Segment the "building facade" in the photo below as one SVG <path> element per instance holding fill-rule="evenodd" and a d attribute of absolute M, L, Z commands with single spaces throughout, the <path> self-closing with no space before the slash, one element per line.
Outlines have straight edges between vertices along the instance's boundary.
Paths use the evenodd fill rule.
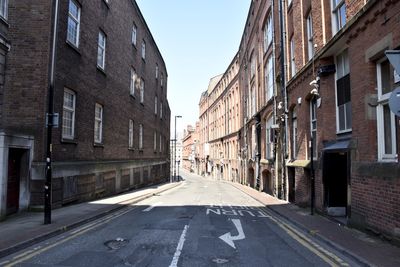
<path fill-rule="evenodd" d="M 241 111 L 238 74 L 239 68 L 238 58 L 236 55 L 228 67 L 224 74 L 216 76 L 210 80 L 208 90 L 202 94 L 199 106 L 200 110 L 199 127 L 199 167 L 201 174 L 210 175 L 216 179 L 231 180 L 237 181 L 239 178 L 240 165 L 239 156 L 239 131 L 241 127 Z"/>
<path fill-rule="evenodd" d="M 309 204 L 312 198 L 316 209 L 331 216 L 340 216 L 350 224 L 396 238 L 400 238 L 400 225 L 398 219 L 400 215 L 400 168 L 398 157 L 400 132 L 399 127 L 400 120 L 389 109 L 388 100 L 393 89 L 399 86 L 399 78 L 385 55 L 385 50 L 400 49 L 400 24 L 398 10 L 400 6 L 399 1 L 332 1 L 334 2 L 313 1 L 294 1 L 286 8 L 287 50 L 288 81 L 287 86 L 288 95 L 290 139 L 291 149 L 288 170 L 289 178 L 294 184 L 294 202 L 304 205 Z M 308 165 L 300 164 L 307 160 L 312 164 Z"/>
<path fill-rule="evenodd" d="M 55 47 L 54 97 L 54 112 L 59 114 L 59 127 L 52 130 L 52 202 L 55 207 L 74 201 L 83 201 L 114 194 L 137 187 L 162 181 L 169 177 L 169 166 L 170 112 L 167 96 L 167 70 L 162 57 L 135 1 L 110 1 L 98 0 L 80 1 L 59 1 L 56 42 Z M 0 154 L 1 170 L 0 177 L 1 217 L 29 207 L 43 205 L 46 151 L 46 113 L 48 109 L 49 80 L 51 76 L 52 18 L 55 11 L 50 1 L 1 1 L 7 10 L 1 22 L 9 25 L 2 48 L 5 60 L 1 99 Z"/>
<path fill-rule="evenodd" d="M 392 239 L 400 239 L 399 209 L 400 199 L 400 166 L 398 156 L 400 145 L 400 120 L 390 110 L 388 103 L 393 89 L 400 86 L 400 78 L 384 53 L 388 50 L 400 50 L 399 1 L 358 0 L 354 1 L 306 0 L 272 1 L 252 1 L 236 59 L 238 63 L 239 124 L 237 132 L 239 171 L 236 181 L 245 184 L 301 206 L 310 206 L 315 210 L 328 216 L 333 216 L 347 224 L 379 233 Z M 226 163 L 230 158 L 225 145 L 231 136 L 226 133 L 227 115 L 224 103 L 225 91 L 214 85 L 202 94 L 200 102 L 200 160 L 204 172 L 226 180 Z M 222 76 L 215 79 L 221 84 Z M 230 173 L 227 179 L 234 180 Z"/>

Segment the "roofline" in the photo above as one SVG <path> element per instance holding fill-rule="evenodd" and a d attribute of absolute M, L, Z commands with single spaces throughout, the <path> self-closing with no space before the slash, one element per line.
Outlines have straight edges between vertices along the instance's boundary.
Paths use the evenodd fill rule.
<path fill-rule="evenodd" d="M 152 42 L 154 43 L 156 50 L 156 51 L 159 55 L 165 68 L 165 72 L 166 77 L 168 77 L 168 73 L 166 64 L 162 55 L 152 34 L 149 27 L 148 26 L 144 17 L 137 3 L 136 4 L 136 0 L 131 0 L 132 3 L 136 9 L 138 13 L 141 20 L 149 34 Z"/>

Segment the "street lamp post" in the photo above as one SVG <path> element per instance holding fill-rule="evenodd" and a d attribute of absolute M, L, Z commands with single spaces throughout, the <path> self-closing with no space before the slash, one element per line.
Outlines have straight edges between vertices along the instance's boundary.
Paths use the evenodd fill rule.
<path fill-rule="evenodd" d="M 172 180 L 176 181 L 176 148 L 177 138 L 176 134 L 177 136 L 176 126 L 177 118 L 182 118 L 182 116 L 178 115 L 176 115 L 175 118 L 175 128 L 174 145 L 174 177 L 173 175 L 174 179 Z"/>

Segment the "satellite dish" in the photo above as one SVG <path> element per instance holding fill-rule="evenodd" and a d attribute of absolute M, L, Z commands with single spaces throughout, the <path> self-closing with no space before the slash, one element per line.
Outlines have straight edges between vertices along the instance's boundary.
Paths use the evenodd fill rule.
<path fill-rule="evenodd" d="M 391 95 L 389 99 L 389 107 L 392 112 L 397 116 L 400 117 L 400 87 L 397 87 L 391 94 Z"/>
<path fill-rule="evenodd" d="M 400 74 L 400 50 L 386 50 L 385 53 L 389 61 L 394 68 L 396 72 L 396 73 Z"/>

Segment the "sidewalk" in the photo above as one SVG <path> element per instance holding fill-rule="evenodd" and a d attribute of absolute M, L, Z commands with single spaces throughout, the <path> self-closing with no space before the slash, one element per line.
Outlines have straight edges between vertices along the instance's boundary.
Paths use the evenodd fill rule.
<path fill-rule="evenodd" d="M 312 216 L 309 209 L 304 209 L 297 206 L 273 197 L 267 194 L 237 183 L 227 182 L 238 189 L 264 204 L 271 210 L 296 226 L 312 235 L 319 240 L 333 247 L 347 256 L 367 266 L 400 266 L 400 248 L 383 241 L 380 239 L 366 234 L 357 230 L 349 228 L 320 215 L 316 214 Z"/>
<path fill-rule="evenodd" d="M 10 217 L 0 223 L 0 258 L 10 254 L 51 237 L 107 215 L 124 207 L 128 204 L 136 203 L 152 196 L 176 187 L 183 183 L 166 183 L 148 187 L 112 197 L 90 202 L 73 205 L 52 210 L 52 223 L 48 225 L 43 225 L 44 216 L 43 212 L 23 212 Z"/>

